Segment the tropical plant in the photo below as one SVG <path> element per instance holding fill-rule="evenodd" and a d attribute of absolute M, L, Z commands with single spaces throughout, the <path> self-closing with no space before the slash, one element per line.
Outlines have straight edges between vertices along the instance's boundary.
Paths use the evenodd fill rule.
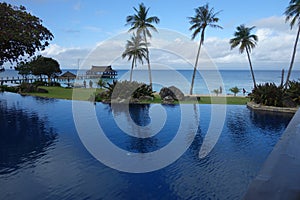
<path fill-rule="evenodd" d="M 136 13 L 132 15 L 127 16 L 126 21 L 126 25 L 130 25 L 131 27 L 128 31 L 132 31 L 136 30 L 137 34 L 137 35 L 141 35 L 145 41 L 146 47 L 146 54 L 148 67 L 149 77 L 150 86 L 152 87 L 152 79 L 150 63 L 148 46 L 147 37 L 151 38 L 152 36 L 150 30 L 157 32 L 157 30 L 153 24 L 152 26 L 153 23 L 158 24 L 160 20 L 159 19 L 158 17 L 154 16 L 148 17 L 149 8 L 146 8 L 144 4 L 142 3 L 140 4 L 139 5 L 139 9 L 135 8 L 136 7 L 133 8 Z"/>
<path fill-rule="evenodd" d="M 220 92 L 219 89 L 214 89 L 213 91 L 216 95 L 217 96 L 218 96 Z"/>
<path fill-rule="evenodd" d="M 296 39 L 294 45 L 292 56 L 289 68 L 287 77 L 286 79 L 285 88 L 287 88 L 289 81 L 289 80 L 293 66 L 295 57 L 296 54 L 298 41 L 300 33 L 300 0 L 291 0 L 288 7 L 286 9 L 284 14 L 286 15 L 286 22 L 289 21 L 290 21 L 290 28 L 292 29 L 295 24 L 296 23 L 297 23 L 298 29 Z"/>
<path fill-rule="evenodd" d="M 294 81 L 289 81 L 287 90 L 286 91 L 286 95 L 291 98 L 291 100 L 297 104 L 298 105 L 300 105 L 300 82 Z"/>
<path fill-rule="evenodd" d="M 5 62 L 17 62 L 28 56 L 30 57 L 34 55 L 36 51 L 43 50 L 49 45 L 48 41 L 52 40 L 53 36 L 51 32 L 41 24 L 42 20 L 28 12 L 24 6 L 17 7 L 9 4 L 0 2 L 0 61 L 0 67 Z"/>
<path fill-rule="evenodd" d="M 213 8 L 209 8 L 209 4 L 206 4 L 206 5 L 199 7 L 195 9 L 195 15 L 194 17 L 190 17 L 188 18 L 191 25 L 190 29 L 188 30 L 193 31 L 191 40 L 192 39 L 193 41 L 200 32 L 201 32 L 200 41 L 196 58 L 192 79 L 190 90 L 190 94 L 192 94 L 193 93 L 194 81 L 198 64 L 199 57 L 201 49 L 201 47 L 204 43 L 204 41 L 205 31 L 207 27 L 218 28 L 223 28 L 217 24 L 219 20 L 220 19 L 216 16 L 220 13 L 220 11 L 215 13 Z"/>
<path fill-rule="evenodd" d="M 140 35 L 137 35 L 133 34 L 133 37 L 132 35 L 131 40 L 127 40 L 126 48 L 122 55 L 122 58 L 128 57 L 128 60 L 132 60 L 132 64 L 130 74 L 130 81 L 132 81 L 132 75 L 134 66 L 137 67 L 137 61 L 141 62 L 143 65 L 143 59 L 147 59 L 147 54 L 146 43 L 145 43 Z"/>
<path fill-rule="evenodd" d="M 107 82 L 105 81 L 101 78 L 100 78 L 97 84 L 101 89 L 106 86 Z"/>
<path fill-rule="evenodd" d="M 256 87 L 256 83 L 254 74 L 251 60 L 250 55 L 252 49 L 256 46 L 258 39 L 258 38 L 255 34 L 251 34 L 251 31 L 255 28 L 254 26 L 249 28 L 244 25 L 241 25 L 236 28 L 237 29 L 235 33 L 234 34 L 234 38 L 233 38 L 230 40 L 231 48 L 232 49 L 240 45 L 239 50 L 241 54 L 246 50 L 247 55 L 250 67 L 252 77 L 254 86 L 255 89 Z"/>
<path fill-rule="evenodd" d="M 137 99 L 143 96 L 147 96 L 154 97 L 153 93 L 152 88 L 151 86 L 144 83 L 140 83 L 136 81 L 117 81 L 115 80 L 111 83 L 107 83 L 107 86 L 104 87 L 107 89 L 107 97 L 109 97 L 111 99 L 125 99 L 130 100 L 131 98 L 135 98 Z"/>
<path fill-rule="evenodd" d="M 256 86 L 257 87 L 253 89 L 251 94 L 250 96 L 251 98 L 255 103 L 264 105 L 269 106 L 273 106 L 282 107 L 283 105 L 284 96 L 284 92 L 283 88 L 279 86 L 279 87 L 274 83 L 267 83 L 263 84 L 260 84 Z"/>
<path fill-rule="evenodd" d="M 229 89 L 234 95 L 235 96 L 237 96 L 235 95 L 241 91 L 236 85 L 235 87 L 233 87 Z"/>

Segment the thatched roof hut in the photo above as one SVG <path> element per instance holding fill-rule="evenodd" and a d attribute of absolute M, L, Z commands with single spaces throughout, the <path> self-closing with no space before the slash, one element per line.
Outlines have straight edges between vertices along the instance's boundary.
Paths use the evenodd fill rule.
<path fill-rule="evenodd" d="M 111 66 L 111 65 L 109 66 L 92 66 L 92 68 L 86 72 L 86 75 L 92 76 L 109 77 L 109 78 L 117 76 L 117 71 L 113 70 Z"/>
<path fill-rule="evenodd" d="M 76 79 L 76 75 L 68 71 L 64 73 L 57 78 L 60 79 L 68 79 L 68 80 L 72 79 Z"/>

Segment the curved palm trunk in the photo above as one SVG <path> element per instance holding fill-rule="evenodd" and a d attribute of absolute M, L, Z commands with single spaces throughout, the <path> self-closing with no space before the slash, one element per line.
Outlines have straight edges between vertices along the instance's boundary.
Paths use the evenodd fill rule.
<path fill-rule="evenodd" d="M 152 90 L 152 77 L 150 63 L 149 55 L 149 51 L 148 46 L 147 39 L 145 31 L 143 31 L 144 38 L 145 40 L 146 52 L 148 68 L 149 80 L 150 86 Z"/>
<path fill-rule="evenodd" d="M 194 68 L 193 73 L 191 85 L 190 90 L 190 95 L 194 94 L 193 93 L 194 82 L 197 68 L 198 64 L 199 57 L 201 49 L 202 44 L 204 40 L 204 30 L 201 35 L 200 43 L 199 46 L 197 54 Z"/>
<path fill-rule="evenodd" d="M 132 61 L 132 63 L 130 75 L 130 82 L 132 82 L 132 76 L 133 72 L 134 64 L 136 61 L 135 60 L 135 56 Z"/>
<path fill-rule="evenodd" d="M 296 39 L 294 46 L 293 52 L 290 65 L 286 81 L 285 85 L 285 89 L 287 88 L 288 84 L 292 69 L 293 66 L 296 53 L 298 41 L 300 32 L 300 25 L 299 25 L 297 34 Z"/>
<path fill-rule="evenodd" d="M 249 63 L 252 77 L 254 85 L 254 88 L 256 88 L 256 83 L 253 69 L 251 61 L 249 52 L 248 47 L 246 47 L 246 51 Z"/>

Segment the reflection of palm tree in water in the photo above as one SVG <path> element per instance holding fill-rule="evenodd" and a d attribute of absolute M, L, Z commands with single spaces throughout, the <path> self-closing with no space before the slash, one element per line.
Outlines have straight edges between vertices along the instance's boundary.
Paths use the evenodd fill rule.
<path fill-rule="evenodd" d="M 135 135 L 135 137 L 131 136 L 128 136 L 130 140 L 129 143 L 128 150 L 132 152 L 145 153 L 156 150 L 158 141 L 156 137 L 155 136 L 147 138 L 143 138 L 143 136 L 147 135 L 151 135 L 151 129 L 145 128 L 151 121 L 149 114 L 150 105 L 148 104 L 116 104 L 113 108 L 114 116 L 124 114 L 125 118 L 128 123 L 126 124 L 129 126 L 133 123 L 137 125 L 137 128 L 130 127 L 132 131 Z"/>
<path fill-rule="evenodd" d="M 15 108 L 8 108 L 5 102 L 0 102 L 0 127 L 2 127 L 0 134 L 1 139 L 0 142 L 0 174 L 10 172 L 17 170 L 21 163 L 26 162 L 32 162 L 36 159 L 41 158 L 45 153 L 49 147 L 53 145 L 57 137 L 54 129 L 47 126 L 47 121 L 41 118 L 35 113 L 29 113 L 23 110 Z"/>

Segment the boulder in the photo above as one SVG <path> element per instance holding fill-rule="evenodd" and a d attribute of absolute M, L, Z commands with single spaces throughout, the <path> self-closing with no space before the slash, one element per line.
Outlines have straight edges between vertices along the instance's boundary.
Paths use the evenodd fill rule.
<path fill-rule="evenodd" d="M 163 99 L 168 96 L 172 97 L 173 100 L 183 100 L 184 96 L 184 95 L 181 90 L 174 86 L 170 86 L 172 87 L 164 87 L 160 90 L 159 94 L 161 98 L 162 99 Z"/>
<path fill-rule="evenodd" d="M 184 94 L 181 90 L 174 86 L 172 86 L 168 88 L 173 92 L 173 94 L 175 95 L 175 99 L 173 96 L 174 99 L 179 100 L 183 100 L 184 98 Z"/>
<path fill-rule="evenodd" d="M 172 96 L 167 96 L 163 98 L 162 101 L 163 104 L 172 104 L 176 101 L 175 100 Z"/>

